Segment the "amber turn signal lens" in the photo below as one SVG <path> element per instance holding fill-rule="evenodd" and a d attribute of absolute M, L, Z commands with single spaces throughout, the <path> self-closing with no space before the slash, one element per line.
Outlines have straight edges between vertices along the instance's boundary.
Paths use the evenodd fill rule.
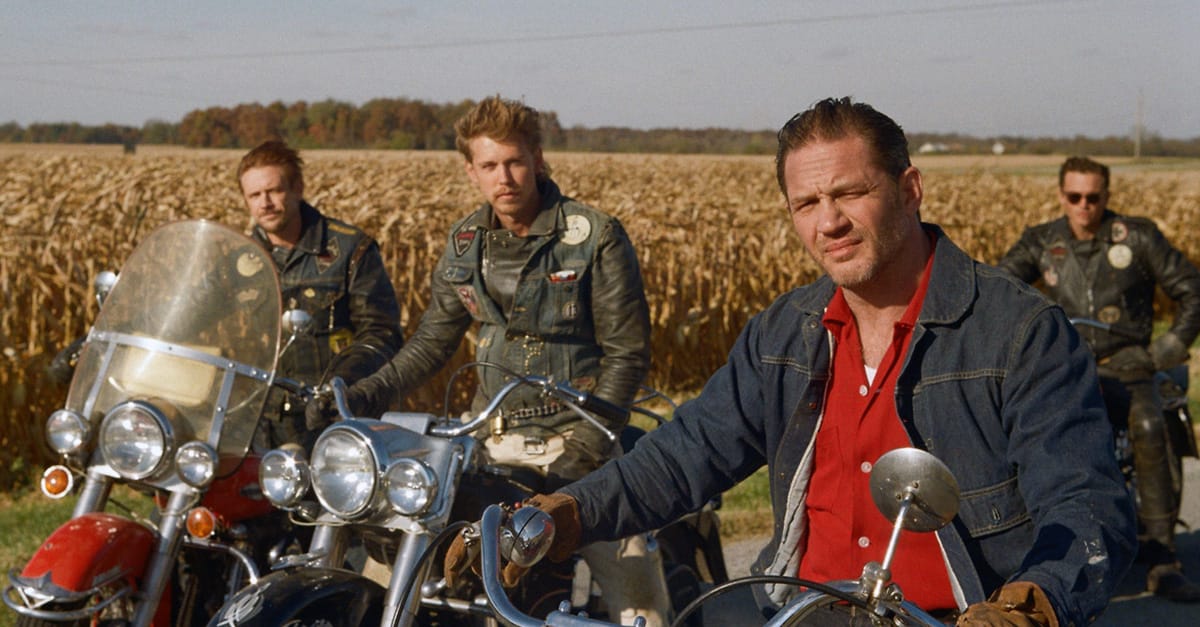
<path fill-rule="evenodd" d="M 41 488 L 44 494 L 52 498 L 60 498 L 69 492 L 73 484 L 73 478 L 69 470 L 65 466 L 56 465 L 46 469 L 41 479 Z"/>
<path fill-rule="evenodd" d="M 187 516 L 186 525 L 187 531 L 194 537 L 203 539 L 209 537 L 214 533 L 216 526 L 216 518 L 212 511 L 203 507 L 196 507 L 191 510 Z"/>

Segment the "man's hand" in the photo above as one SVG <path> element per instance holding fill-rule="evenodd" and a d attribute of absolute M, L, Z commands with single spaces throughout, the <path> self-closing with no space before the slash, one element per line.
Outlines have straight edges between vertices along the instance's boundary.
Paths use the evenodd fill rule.
<path fill-rule="evenodd" d="M 306 428 L 310 431 L 319 431 L 342 418 L 337 410 L 334 398 L 326 393 L 313 397 L 306 405 L 305 410 Z M 346 403 L 352 415 L 357 416 L 363 413 L 363 407 L 366 403 L 362 392 L 354 386 L 348 386 L 346 390 L 345 397 Z"/>
<path fill-rule="evenodd" d="M 1058 627 L 1057 617 L 1046 595 L 1037 585 L 1030 582 L 1017 581 L 1004 585 L 993 593 L 988 601 L 971 605 L 958 619 L 956 623 L 957 627 Z"/>
<path fill-rule="evenodd" d="M 546 495 L 536 495 L 524 501 L 523 506 L 534 506 L 551 516 L 555 529 L 555 536 L 547 555 L 552 561 L 560 562 L 570 557 L 579 547 L 581 532 L 577 503 L 572 497 L 561 493 L 553 493 Z M 469 545 L 461 533 L 455 537 L 447 551 L 443 564 L 443 572 L 448 587 L 452 588 L 457 584 L 459 575 L 466 570 L 468 563 L 474 572 L 479 573 L 479 552 Z M 515 587 L 528 569 L 510 562 L 501 570 L 501 582 L 507 588 Z"/>
<path fill-rule="evenodd" d="M 326 396 L 321 395 L 313 398 L 306 404 L 305 411 L 305 426 L 308 431 L 320 431 L 340 418 L 336 409 L 333 405 L 332 400 Z"/>
<path fill-rule="evenodd" d="M 1152 361 L 1156 370 L 1165 370 L 1185 362 L 1189 357 L 1188 349 L 1175 333 L 1167 332 L 1152 341 L 1148 349 Z"/>

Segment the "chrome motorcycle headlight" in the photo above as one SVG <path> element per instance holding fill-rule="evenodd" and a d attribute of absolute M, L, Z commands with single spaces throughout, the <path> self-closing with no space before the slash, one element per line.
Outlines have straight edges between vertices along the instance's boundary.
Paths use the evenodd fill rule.
<path fill-rule="evenodd" d="M 409 458 L 402 458 L 394 462 L 385 473 L 384 485 L 388 501 L 395 510 L 406 517 L 423 513 L 430 507 L 436 495 L 438 486 L 436 475 L 428 466 L 417 460 Z"/>
<path fill-rule="evenodd" d="M 351 430 L 334 428 L 323 433 L 314 447 L 312 462 L 313 487 L 318 499 L 327 510 L 342 518 L 351 519 L 363 514 L 371 503 L 376 487 L 378 469 L 368 443 Z"/>
<path fill-rule="evenodd" d="M 151 404 L 141 401 L 129 401 L 116 406 L 105 417 L 100 428 L 99 443 L 105 462 L 123 477 L 132 480 L 140 480 L 156 474 L 161 469 L 173 443 L 173 434 L 170 424 L 162 413 Z"/>
<path fill-rule="evenodd" d="M 275 507 L 286 510 L 295 507 L 300 501 L 310 484 L 310 469 L 302 449 L 295 447 L 269 450 L 262 458 L 259 470 L 259 483 L 264 495 Z"/>
<path fill-rule="evenodd" d="M 182 481 L 193 487 L 200 488 L 207 486 L 215 476 L 217 457 L 216 451 L 208 444 L 204 442 L 194 441 L 181 446 L 175 456 L 176 470 Z"/>
<path fill-rule="evenodd" d="M 78 452 L 83 449 L 90 438 L 90 427 L 87 421 L 79 414 L 69 410 L 61 409 L 54 412 L 47 420 L 45 428 L 47 440 L 52 450 L 61 455 L 66 455 Z"/>

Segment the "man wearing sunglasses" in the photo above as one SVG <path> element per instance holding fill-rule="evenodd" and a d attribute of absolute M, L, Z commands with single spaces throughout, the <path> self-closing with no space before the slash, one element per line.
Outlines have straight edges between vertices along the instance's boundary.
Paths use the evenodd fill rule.
<path fill-rule="evenodd" d="M 1189 347 L 1200 331 L 1200 273 L 1181 251 L 1172 246 L 1150 219 L 1120 215 L 1108 209 L 1109 167 L 1085 157 L 1071 157 L 1060 167 L 1058 199 L 1064 211 L 1064 217 L 1029 228 L 998 264 L 1026 282 L 1041 281 L 1043 290 L 1073 318 L 1091 319 L 1105 326 L 1078 325 L 1096 355 L 1103 394 L 1112 419 L 1127 417 L 1133 451 L 1141 545 L 1139 560 L 1148 564 L 1148 590 L 1173 601 L 1200 602 L 1200 586 L 1184 577 L 1174 551 L 1174 532 L 1180 507 L 1180 483 L 1172 477 L 1167 426 L 1154 382 L 1154 373 L 1187 361 Z M 1170 329 L 1151 342 L 1156 284 L 1179 306 Z"/>

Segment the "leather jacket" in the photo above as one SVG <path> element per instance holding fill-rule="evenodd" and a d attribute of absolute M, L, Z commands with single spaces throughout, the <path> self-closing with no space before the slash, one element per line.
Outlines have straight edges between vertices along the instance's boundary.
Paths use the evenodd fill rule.
<path fill-rule="evenodd" d="M 1094 319 L 1113 326 L 1112 332 L 1085 326 L 1079 329 L 1099 359 L 1106 359 L 1125 347 L 1150 345 L 1155 285 L 1160 286 L 1169 297 L 1180 304 L 1170 329 L 1186 348 L 1200 332 L 1200 272 L 1182 253 L 1168 242 L 1152 220 L 1122 216 L 1106 209 L 1095 239 L 1075 240 L 1065 217 L 1028 228 L 997 265 L 1029 284 L 1041 278 L 1044 293 L 1064 308 L 1069 317 Z"/>
<path fill-rule="evenodd" d="M 486 247 L 496 234 L 509 233 L 495 228 L 491 207 L 487 203 L 452 227 L 443 254 L 433 272 L 430 303 L 416 331 L 389 366 L 383 368 L 351 390 L 364 398 L 363 408 L 372 413 L 386 408 L 395 397 L 410 393 L 448 362 L 473 321 L 479 323 L 476 360 L 498 363 L 521 374 L 535 374 L 567 381 L 621 407 L 630 405 L 650 366 L 649 312 L 637 258 L 629 238 L 618 220 L 565 196 L 551 179 L 539 182 L 541 208 L 529 231 L 530 254 L 513 283 L 511 275 L 503 281 L 512 306 L 506 312 L 489 291 Z M 540 417 L 539 422 L 554 430 L 575 429 L 574 438 L 584 443 L 596 455 L 604 455 L 609 447 L 599 432 L 568 411 Z M 497 368 L 478 367 L 479 382 L 473 406 L 479 410 L 510 378 Z M 501 411 L 537 410 L 546 403 L 535 389 L 523 387 L 508 396 Z M 608 429 L 618 432 L 625 425 L 598 418 Z M 519 268 L 506 266 L 509 273 Z"/>
<path fill-rule="evenodd" d="M 937 533 L 960 609 L 980 601 L 1009 580 L 1030 581 L 1040 586 L 1054 605 L 1062 625 L 1084 625 L 1101 611 L 1131 562 L 1137 545 L 1133 506 L 1111 452 L 1111 435 L 1091 355 L 1058 307 L 1008 274 L 972 260 L 935 227 L 925 226 L 939 234 L 927 293 L 894 392 L 895 409 L 914 446 L 930 451 L 949 466 L 961 489 L 961 504 L 956 519 Z M 831 377 L 833 341 L 821 320 L 836 287 L 827 276 L 782 296 L 747 324 L 723 365 L 707 383 L 699 397 L 680 406 L 672 420 L 640 439 L 635 449 L 561 491 L 577 499 L 585 544 L 660 527 L 706 502 L 767 465 L 775 533 L 751 571 L 794 577 L 804 556 L 806 521 L 804 504 L 813 468 L 813 443 L 826 410 L 826 390 Z M 771 602 L 780 603 L 790 591 L 781 586 L 767 591 Z"/>
<path fill-rule="evenodd" d="M 313 316 L 312 332 L 299 336 L 281 356 L 277 369 L 279 375 L 315 385 L 340 375 L 349 385 L 370 374 L 387 361 L 403 343 L 399 320 L 399 308 L 394 290 L 383 264 L 378 245 L 362 231 L 341 221 L 326 217 L 307 203 L 301 202 L 302 235 L 292 251 L 276 250 L 260 227 L 255 227 L 251 235 L 272 255 L 280 274 L 282 302 L 284 310 L 298 308 Z M 281 393 L 273 391 L 273 400 L 268 401 L 268 410 L 303 413 L 304 407 L 295 405 Z"/>

